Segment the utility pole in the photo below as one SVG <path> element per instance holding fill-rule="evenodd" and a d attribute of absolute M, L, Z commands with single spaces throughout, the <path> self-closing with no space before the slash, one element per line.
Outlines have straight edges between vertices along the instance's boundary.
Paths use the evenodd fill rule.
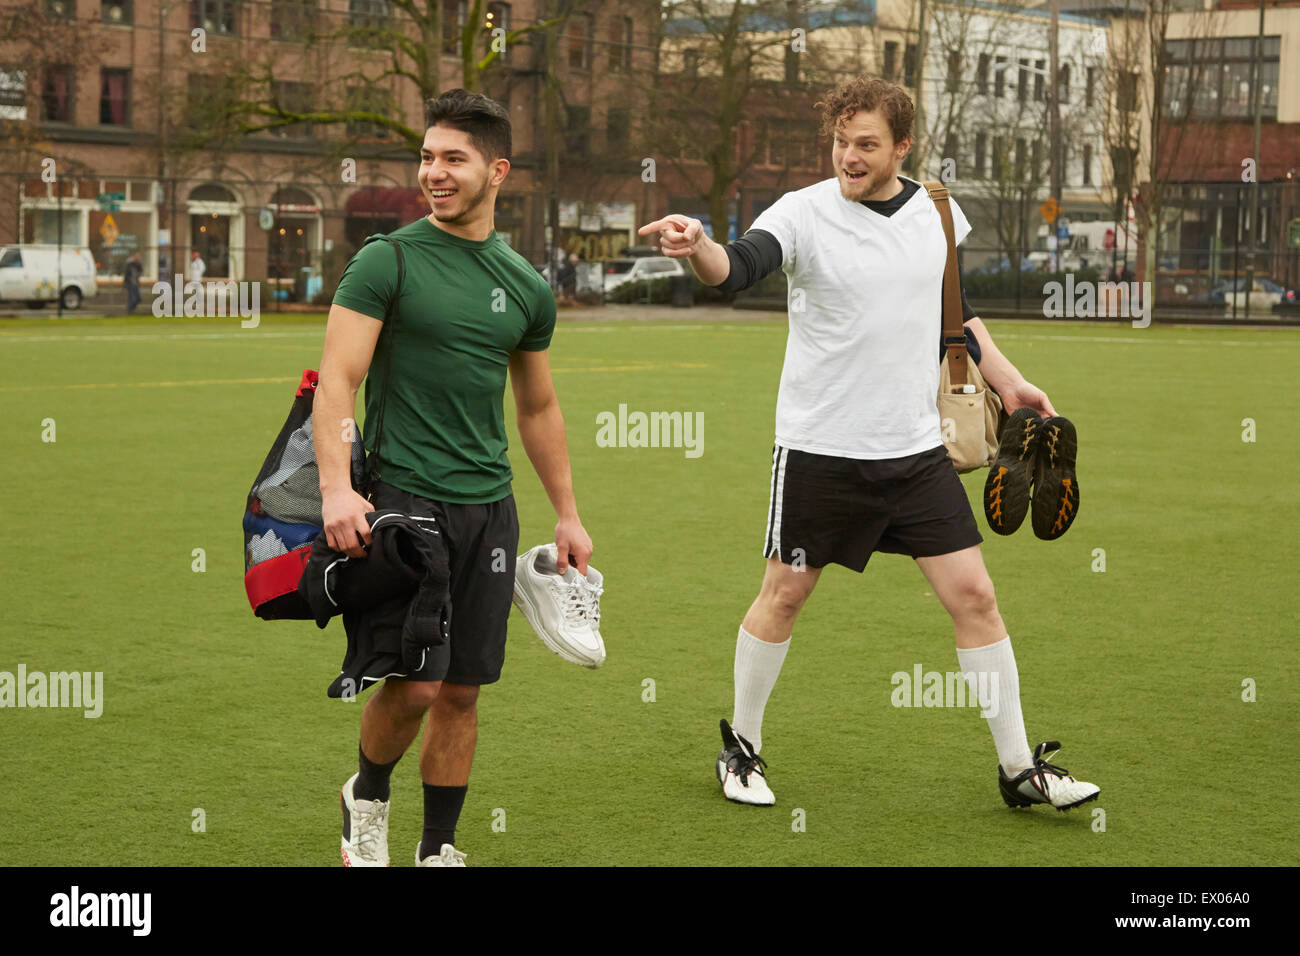
<path fill-rule="evenodd" d="M 558 288 L 558 266 L 556 260 L 556 253 L 559 243 L 559 133 L 560 122 L 557 73 L 559 29 L 553 24 L 546 30 L 545 61 L 543 77 L 546 142 L 547 215 L 550 223 L 550 232 L 547 244 L 547 259 L 552 290 Z M 557 2 L 554 15 L 559 14 L 561 5 Z"/>
<path fill-rule="evenodd" d="M 1059 0 L 1050 0 L 1049 60 L 1048 93 L 1049 121 L 1049 175 L 1051 196 L 1059 209 L 1061 205 L 1063 172 L 1059 93 L 1060 76 L 1059 51 Z M 1058 271 L 1060 262 L 1059 239 L 1048 244 L 1053 250 L 1053 271 Z M 1048 227 L 1056 232 L 1058 219 Z"/>
<path fill-rule="evenodd" d="M 919 0 L 917 52 L 914 67 L 914 77 L 916 89 L 916 95 L 914 115 L 914 145 L 920 144 L 916 158 L 916 164 L 913 168 L 915 175 L 924 175 L 924 167 L 920 164 L 924 162 L 928 144 L 925 140 L 925 108 L 923 80 L 926 57 L 926 24 L 927 0 Z"/>
<path fill-rule="evenodd" d="M 1246 271 L 1245 310 L 1246 322 L 1250 319 L 1250 297 L 1253 287 L 1260 206 L 1259 180 L 1262 173 L 1261 153 L 1261 128 L 1262 98 L 1260 88 L 1262 73 L 1262 51 L 1265 32 L 1265 0 L 1259 0 L 1259 27 L 1253 64 L 1251 86 L 1254 110 L 1253 149 L 1254 171 L 1250 187 L 1251 197 L 1251 208 Z"/>

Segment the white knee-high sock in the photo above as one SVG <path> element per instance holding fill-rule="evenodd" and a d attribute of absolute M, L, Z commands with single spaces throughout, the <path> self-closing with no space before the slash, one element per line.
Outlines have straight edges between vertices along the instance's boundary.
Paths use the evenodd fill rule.
<path fill-rule="evenodd" d="M 743 626 L 739 628 L 734 667 L 734 708 L 732 728 L 752 744 L 756 752 L 762 749 L 761 726 L 765 706 L 778 677 L 790 644 L 790 637 L 780 643 L 771 643 L 758 639 L 745 630 Z"/>
<path fill-rule="evenodd" d="M 1029 748 L 1020 703 L 1017 667 L 1009 635 L 1002 640 L 982 647 L 956 649 L 962 673 L 969 675 L 966 682 L 973 692 L 982 685 L 991 695 L 993 705 L 987 718 L 1002 769 L 1011 776 L 1033 765 L 1032 754 Z M 996 674 L 996 686 L 991 682 Z"/>

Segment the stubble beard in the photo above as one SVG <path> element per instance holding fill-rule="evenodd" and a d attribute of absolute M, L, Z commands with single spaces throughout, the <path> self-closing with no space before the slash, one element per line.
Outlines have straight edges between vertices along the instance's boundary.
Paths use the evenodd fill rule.
<path fill-rule="evenodd" d="M 485 177 L 480 190 L 469 199 L 460 212 L 450 215 L 441 213 L 432 201 L 432 189 L 429 189 L 429 198 L 431 211 L 436 219 L 440 222 L 462 225 L 470 221 L 486 198 L 489 190 L 488 181 Z"/>

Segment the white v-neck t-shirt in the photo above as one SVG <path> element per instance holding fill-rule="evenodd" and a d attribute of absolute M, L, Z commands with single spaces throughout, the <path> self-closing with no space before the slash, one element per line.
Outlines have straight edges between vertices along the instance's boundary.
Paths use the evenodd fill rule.
<path fill-rule="evenodd" d="M 940 420 L 936 404 L 940 373 L 937 355 L 942 323 L 942 287 L 947 251 L 940 214 L 923 186 L 890 217 L 842 197 L 838 179 L 833 178 L 786 194 L 758 216 L 751 229 L 768 231 L 781 246 L 788 283 L 789 332 L 776 412 L 776 444 L 815 454 L 857 459 L 892 459 L 927 451 L 941 444 Z M 972 229 L 955 201 L 950 200 L 956 241 L 960 244 Z"/>

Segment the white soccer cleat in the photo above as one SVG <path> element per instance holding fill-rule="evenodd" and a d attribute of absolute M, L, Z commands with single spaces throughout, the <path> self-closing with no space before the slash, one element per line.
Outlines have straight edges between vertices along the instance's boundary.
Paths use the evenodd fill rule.
<path fill-rule="evenodd" d="M 451 844 L 442 844 L 440 854 L 427 856 L 423 859 L 419 858 L 421 844 L 417 843 L 415 859 L 416 867 L 465 867 L 466 854 L 456 850 Z"/>
<path fill-rule="evenodd" d="M 599 668 L 605 660 L 606 650 L 599 628 L 599 599 L 603 591 L 603 576 L 591 566 L 585 579 L 572 564 L 562 576 L 557 571 L 555 544 L 545 544 L 532 549 L 517 558 L 513 600 L 547 648 L 568 661 L 590 668 Z"/>
<path fill-rule="evenodd" d="M 720 723 L 723 740 L 723 748 L 716 760 L 716 773 L 726 798 L 736 802 L 754 805 L 769 806 L 775 803 L 774 795 L 767 783 L 762 769 L 766 764 L 745 738 L 735 732 L 724 718 Z"/>
<path fill-rule="evenodd" d="M 341 788 L 340 799 L 343 816 L 343 825 L 341 855 L 345 867 L 382 867 L 390 865 L 387 841 L 389 802 L 376 800 L 372 801 L 355 799 L 353 795 L 354 784 L 359 774 L 354 774 Z"/>
<path fill-rule="evenodd" d="M 1008 777 L 999 764 L 999 790 L 1009 808 L 1027 807 L 1037 804 L 1049 804 L 1063 811 L 1097 798 L 1101 789 L 1097 785 L 1077 780 L 1063 768 L 1048 763 L 1047 759 L 1059 751 L 1061 743 L 1054 741 L 1040 743 L 1033 752 L 1034 765 L 1013 777 Z"/>

